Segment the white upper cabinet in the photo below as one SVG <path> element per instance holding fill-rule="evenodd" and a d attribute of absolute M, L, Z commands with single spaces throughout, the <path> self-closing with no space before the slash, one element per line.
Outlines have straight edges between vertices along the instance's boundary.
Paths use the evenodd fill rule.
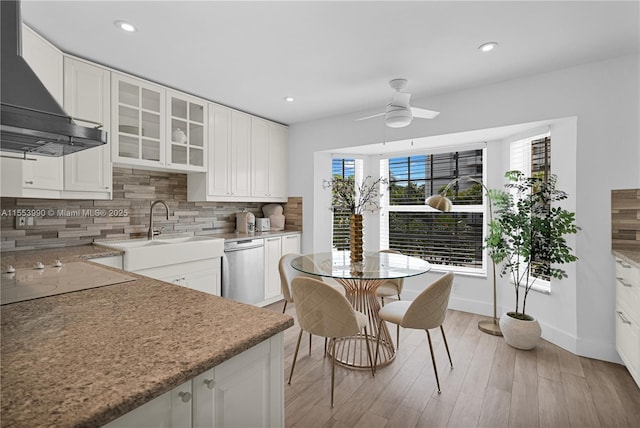
<path fill-rule="evenodd" d="M 78 124 L 85 126 L 94 127 L 100 125 L 108 131 L 109 140 L 111 139 L 110 124 L 110 73 L 107 69 L 68 57 L 64 59 L 65 78 L 64 83 L 64 110 L 75 119 Z M 73 198 L 110 199 L 112 190 L 112 173 L 110 148 L 107 144 L 102 146 L 78 152 L 64 157 L 64 197 Z"/>
<path fill-rule="evenodd" d="M 22 51 L 23 57 L 43 84 L 61 107 L 63 104 L 63 53 L 28 27 L 24 25 L 22 27 Z"/>
<path fill-rule="evenodd" d="M 28 155 L 29 161 L 7 158 L 0 159 L 1 185 L 1 194 L 5 197 L 54 198 L 59 198 L 63 187 L 63 158 L 32 155 Z M 30 29 L 23 25 L 23 57 L 47 89 L 61 106 L 63 105 L 63 54 L 57 49 Z M 16 158 L 22 157 L 19 153 L 7 153 L 5 155 Z"/>
<path fill-rule="evenodd" d="M 233 110 L 231 116 L 231 160 L 230 164 L 231 182 L 231 195 L 235 197 L 247 197 L 251 196 L 251 116 L 237 111 Z"/>
<path fill-rule="evenodd" d="M 288 195 L 287 183 L 288 143 L 287 141 L 288 131 L 287 127 L 274 123 L 270 123 L 269 130 L 268 173 L 268 194 L 269 200 L 286 202 Z"/>
<path fill-rule="evenodd" d="M 287 127 L 216 104 L 210 103 L 208 127 L 209 143 L 208 166 L 206 174 L 188 174 L 188 201 L 247 201 L 282 202 L 287 200 Z"/>
<path fill-rule="evenodd" d="M 203 100 L 173 91 L 167 89 L 167 109 L 169 116 L 167 123 L 167 151 L 166 155 L 168 168 L 186 171 L 206 171 L 207 113 L 207 103 Z"/>
<path fill-rule="evenodd" d="M 165 167 L 165 133 L 166 129 L 165 120 L 165 88 L 139 79 L 112 72 L 112 95 L 111 104 L 112 130 L 111 134 L 112 156 L 114 162 L 145 167 Z"/>
<path fill-rule="evenodd" d="M 287 161 L 287 130 L 284 126 L 258 118 L 252 118 L 252 133 L 251 138 L 252 160 L 252 196 L 265 201 L 286 201 L 287 195 L 287 175 L 286 171 Z"/>

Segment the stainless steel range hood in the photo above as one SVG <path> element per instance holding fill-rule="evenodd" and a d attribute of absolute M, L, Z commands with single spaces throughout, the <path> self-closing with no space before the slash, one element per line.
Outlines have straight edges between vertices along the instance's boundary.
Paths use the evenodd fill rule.
<path fill-rule="evenodd" d="M 77 125 L 69 115 L 68 116 L 41 82 L 23 58 L 21 46 L 21 25 L 20 2 L 13 0 L 1 0 L 1 84 L 0 101 L 1 107 L 0 150 L 5 151 L 48 156 L 61 156 L 106 144 L 108 135 L 104 130 Z"/>

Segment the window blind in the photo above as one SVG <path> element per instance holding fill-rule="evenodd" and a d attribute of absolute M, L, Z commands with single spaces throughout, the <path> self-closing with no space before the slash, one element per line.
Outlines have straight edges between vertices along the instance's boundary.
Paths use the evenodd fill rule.
<path fill-rule="evenodd" d="M 381 173 L 386 174 L 389 180 L 389 189 L 381 200 L 381 233 L 380 242 L 381 248 L 390 248 L 408 255 L 419 257 L 435 264 L 474 269 L 484 269 L 483 233 L 484 229 L 484 193 L 481 185 L 464 178 L 468 176 L 482 182 L 484 149 L 471 150 L 406 156 L 381 160 Z M 433 194 L 442 193 L 451 181 L 460 178 L 460 180 L 448 188 L 446 194 L 454 204 L 454 212 L 444 213 L 436 211 L 425 205 L 425 199 Z"/>
<path fill-rule="evenodd" d="M 349 250 L 350 234 L 350 212 L 346 210 L 333 209 L 333 219 L 332 224 L 333 228 L 332 233 L 332 241 L 333 247 L 339 250 Z M 342 178 L 355 177 L 356 173 L 356 163 L 355 159 L 341 158 L 334 158 L 332 161 L 332 176 Z"/>

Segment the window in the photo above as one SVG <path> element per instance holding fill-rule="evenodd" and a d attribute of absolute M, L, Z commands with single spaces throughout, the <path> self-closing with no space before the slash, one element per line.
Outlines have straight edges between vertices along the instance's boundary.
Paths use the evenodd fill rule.
<path fill-rule="evenodd" d="M 349 250 L 350 228 L 350 212 L 346 210 L 333 210 L 333 228 L 332 241 L 333 247 L 339 250 Z M 332 160 L 332 176 L 341 178 L 354 177 L 355 179 L 356 169 L 356 163 L 355 159 L 336 158 Z"/>
<path fill-rule="evenodd" d="M 551 141 L 549 133 L 513 142 L 510 146 L 510 170 L 519 170 L 529 177 L 536 177 L 546 181 L 549 179 L 551 172 Z M 546 262 L 540 260 L 537 264 L 533 263 L 532 269 L 539 277 L 535 288 L 544 291 L 550 291 L 550 277 L 547 275 L 540 274 L 540 265 Z M 546 208 L 550 209 L 550 206 Z"/>
<path fill-rule="evenodd" d="M 457 270 L 480 271 L 484 269 L 483 233 L 485 228 L 483 199 L 484 193 L 481 185 L 464 178 L 471 177 L 479 181 L 483 181 L 483 165 L 484 149 L 417 155 L 393 158 L 381 161 L 381 173 L 389 178 L 389 190 L 382 199 L 381 222 L 381 247 L 397 250 L 405 254 L 422 258 L 434 264 L 452 266 Z M 446 195 L 452 200 L 454 207 L 452 212 L 445 213 L 433 210 L 424 203 L 425 199 L 432 194 L 443 192 L 449 183 L 456 179 L 461 179 L 448 188 Z"/>

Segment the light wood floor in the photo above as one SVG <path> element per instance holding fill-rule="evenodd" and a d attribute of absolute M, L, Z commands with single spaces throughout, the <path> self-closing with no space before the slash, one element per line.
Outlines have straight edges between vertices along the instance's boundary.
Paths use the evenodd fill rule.
<path fill-rule="evenodd" d="M 314 336 L 310 357 L 308 353 L 308 335 L 304 335 L 291 385 L 285 384 L 285 427 L 311 427 L 492 427 L 640 427 L 640 391 L 624 366 L 576 356 L 543 340 L 533 351 L 522 351 L 509 347 L 502 338 L 483 333 L 476 326 L 480 316 L 456 311 L 448 311 L 444 326 L 454 365 L 450 369 L 439 329 L 431 331 L 440 379 L 442 393 L 438 395 L 425 332 L 401 329 L 400 348 L 394 362 L 378 370 L 374 378 L 370 372 L 336 367 L 334 408 L 330 409 L 330 358 L 323 358 L 324 339 Z M 285 331 L 285 379 L 288 379 L 299 329 L 297 325 Z M 295 305 L 289 305 L 286 312 L 295 317 Z M 282 302 L 268 307 L 281 312 Z M 389 325 L 390 331 L 395 339 L 395 325 Z"/>

